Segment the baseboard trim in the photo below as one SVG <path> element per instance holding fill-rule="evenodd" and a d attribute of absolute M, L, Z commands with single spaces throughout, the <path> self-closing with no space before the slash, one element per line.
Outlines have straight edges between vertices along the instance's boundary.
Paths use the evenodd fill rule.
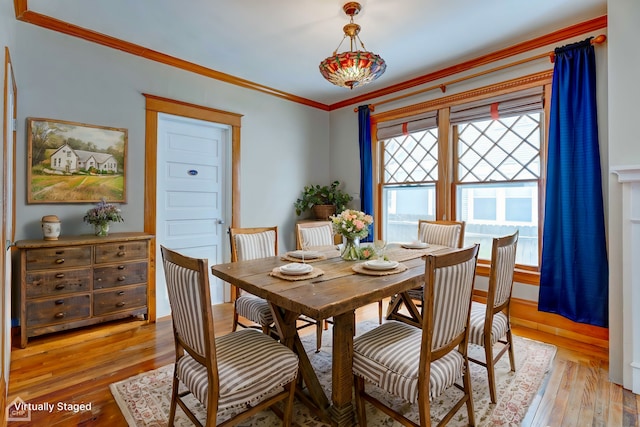
<path fill-rule="evenodd" d="M 537 302 L 522 299 L 512 298 L 511 303 L 511 323 L 514 325 L 525 327 L 558 336 L 574 340 L 606 349 L 609 349 L 609 333 L 608 328 L 599 327 L 575 322 L 556 314 L 538 311 Z M 480 290 L 474 290 L 474 300 L 485 303 L 487 292 Z"/>

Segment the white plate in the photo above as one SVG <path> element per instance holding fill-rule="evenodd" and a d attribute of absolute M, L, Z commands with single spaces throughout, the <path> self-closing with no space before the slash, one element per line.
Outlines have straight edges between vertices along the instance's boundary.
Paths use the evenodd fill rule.
<path fill-rule="evenodd" d="M 290 263 L 280 267 L 280 273 L 287 275 L 302 275 L 310 273 L 314 267 L 308 264 L 296 263 Z"/>
<path fill-rule="evenodd" d="M 303 259 L 303 255 L 304 255 L 304 259 L 316 259 L 320 257 L 321 255 L 319 252 L 315 251 L 307 251 L 297 250 L 295 251 L 289 252 L 288 255 L 294 258 L 301 259 Z"/>
<path fill-rule="evenodd" d="M 396 261 L 382 260 L 371 260 L 363 263 L 364 268 L 372 270 L 381 270 L 379 271 L 387 270 L 391 270 L 396 268 L 400 264 Z"/>
<path fill-rule="evenodd" d="M 408 243 L 403 243 L 401 246 L 405 248 L 414 249 L 423 249 L 429 246 L 428 245 L 428 244 L 424 242 L 412 242 Z"/>

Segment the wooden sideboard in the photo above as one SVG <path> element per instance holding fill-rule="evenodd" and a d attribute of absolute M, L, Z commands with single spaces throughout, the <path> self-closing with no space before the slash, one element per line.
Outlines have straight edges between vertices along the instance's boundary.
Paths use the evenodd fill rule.
<path fill-rule="evenodd" d="M 150 241 L 153 236 L 145 233 L 130 232 L 126 233 L 114 233 L 104 237 L 87 236 L 65 236 L 56 241 L 34 240 L 22 240 L 15 243 L 19 251 L 20 310 L 21 348 L 26 347 L 28 338 L 45 334 L 133 316 L 142 316 L 146 319 L 149 312 L 148 282 L 150 259 Z"/>

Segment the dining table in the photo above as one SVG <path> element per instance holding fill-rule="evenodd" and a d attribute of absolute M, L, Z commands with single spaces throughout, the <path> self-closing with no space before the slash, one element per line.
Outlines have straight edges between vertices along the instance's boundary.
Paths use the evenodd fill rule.
<path fill-rule="evenodd" d="M 277 332 L 281 342 L 295 351 L 299 355 L 301 381 L 295 394 L 322 419 L 335 427 L 352 426 L 356 424 L 353 398 L 353 378 L 352 367 L 356 309 L 392 296 L 403 297 L 411 318 L 419 318 L 419 311 L 405 292 L 422 285 L 425 271 L 424 255 L 444 253 L 455 249 L 437 245 L 423 245 L 413 246 L 408 244 L 390 243 L 385 250 L 384 259 L 395 266 L 391 269 L 368 268 L 378 264 L 370 261 L 346 261 L 341 259 L 339 250 L 334 246 L 315 248 L 311 251 L 302 251 L 308 255 L 302 263 L 299 250 L 272 257 L 212 265 L 211 274 L 234 286 L 268 301 L 273 313 Z M 319 321 L 333 317 L 332 335 L 333 339 L 331 385 L 330 399 L 326 394 L 320 383 L 298 334 L 296 323 L 300 314 Z M 308 264 L 303 273 L 287 274 L 291 263 L 294 271 L 300 268 L 297 264 Z"/>

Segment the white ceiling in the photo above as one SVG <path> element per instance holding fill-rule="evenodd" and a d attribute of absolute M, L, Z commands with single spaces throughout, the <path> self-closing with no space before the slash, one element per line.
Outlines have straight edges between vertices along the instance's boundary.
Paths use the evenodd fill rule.
<path fill-rule="evenodd" d="M 381 55 L 387 63 L 386 73 L 374 83 L 352 90 L 334 86 L 322 78 L 318 70 L 318 64 L 335 50 L 342 38 L 342 28 L 349 20 L 342 10 L 343 0 L 55 0 L 28 0 L 29 10 L 55 18 L 259 84 L 328 105 L 392 85 L 544 35 L 606 14 L 606 0 L 361 0 L 362 10 L 354 21 L 362 27 L 360 36 L 367 49 Z M 348 50 L 347 39 L 339 50 Z"/>

